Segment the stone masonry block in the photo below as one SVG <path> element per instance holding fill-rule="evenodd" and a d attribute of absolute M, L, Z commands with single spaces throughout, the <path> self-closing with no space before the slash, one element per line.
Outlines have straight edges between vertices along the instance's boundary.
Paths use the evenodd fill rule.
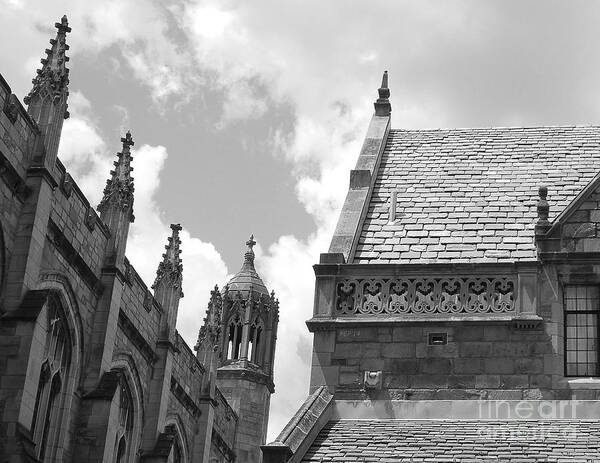
<path fill-rule="evenodd" d="M 389 359 L 386 360 L 384 369 L 393 373 L 396 374 L 406 375 L 415 374 L 418 372 L 418 361 L 413 359 Z"/>
<path fill-rule="evenodd" d="M 335 331 L 318 331 L 314 333 L 314 339 L 313 343 L 315 352 L 334 352 L 335 348 Z"/>
<path fill-rule="evenodd" d="M 423 329 L 418 326 L 410 326 L 406 327 L 397 327 L 393 328 L 392 336 L 393 342 L 416 342 L 423 341 L 424 339 Z"/>
<path fill-rule="evenodd" d="M 489 356 L 492 350 L 492 343 L 486 342 L 465 342 L 460 344 L 459 351 L 461 357 L 485 357 Z"/>
<path fill-rule="evenodd" d="M 376 342 L 378 339 L 378 335 L 377 328 L 344 328 L 337 331 L 337 343 L 352 342 L 364 342 L 362 341 L 371 342 Z"/>
<path fill-rule="evenodd" d="M 459 374 L 482 374 L 485 370 L 484 363 L 483 359 L 477 358 L 469 358 L 465 359 L 461 358 L 453 359 L 453 369 L 454 373 Z"/>
<path fill-rule="evenodd" d="M 510 358 L 485 358 L 484 361 L 485 369 L 486 373 L 493 374 L 511 374 L 515 372 L 514 360 Z"/>
<path fill-rule="evenodd" d="M 417 344 L 416 349 L 416 358 L 457 358 L 459 354 L 458 353 L 458 346 L 455 342 L 450 342 L 446 345 L 436 346 L 432 346 L 424 344 Z"/>
<path fill-rule="evenodd" d="M 389 343 L 382 346 L 382 356 L 385 358 L 410 358 L 415 356 L 415 345 L 412 343 Z"/>
<path fill-rule="evenodd" d="M 332 355 L 332 358 L 375 358 L 381 356 L 381 347 L 379 343 L 339 343 L 336 346 L 335 351 Z"/>
<path fill-rule="evenodd" d="M 451 360 L 447 359 L 441 359 L 427 358 L 419 361 L 419 369 L 422 373 L 435 374 L 449 374 L 452 369 L 452 365 Z"/>

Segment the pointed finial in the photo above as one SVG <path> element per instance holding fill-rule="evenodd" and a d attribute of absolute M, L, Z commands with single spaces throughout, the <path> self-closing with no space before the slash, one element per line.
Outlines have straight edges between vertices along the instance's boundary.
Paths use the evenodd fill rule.
<path fill-rule="evenodd" d="M 200 328 L 196 346 L 195 346 L 194 350 L 198 351 L 202 347 L 202 343 L 206 340 L 210 340 L 211 349 L 219 344 L 220 344 L 219 339 L 221 331 L 221 325 L 222 303 L 223 299 L 217 284 L 214 288 L 210 294 L 210 298 L 205 316 L 203 320 L 203 324 Z"/>
<path fill-rule="evenodd" d="M 168 239 L 168 243 L 165 247 L 166 252 L 163 255 L 163 260 L 159 265 L 156 278 L 152 288 L 155 289 L 162 280 L 167 277 L 170 279 L 173 284 L 178 285 L 181 281 L 183 268 L 182 261 L 180 256 L 181 252 L 180 248 L 181 244 L 179 233 L 182 229 L 181 224 L 171 224 L 170 226 L 172 233 Z"/>
<path fill-rule="evenodd" d="M 537 205 L 537 211 L 538 219 L 535 228 L 536 235 L 539 234 L 543 234 L 549 229 L 551 224 L 548 220 L 549 214 L 549 204 L 547 198 L 548 190 L 546 186 L 540 186 L 538 190 L 539 199 Z"/>
<path fill-rule="evenodd" d="M 133 159 L 129 148 L 135 144 L 129 131 L 121 138 L 122 146 L 122 151 L 117 153 L 117 159 L 113 164 L 115 168 L 110 172 L 111 176 L 108 180 L 103 193 L 103 197 L 97 209 L 102 214 L 106 213 L 112 204 L 124 211 L 131 207 L 130 221 L 133 222 L 134 183 L 130 173 L 134 170 L 131 164 Z"/>
<path fill-rule="evenodd" d="M 131 132 L 128 130 L 124 138 L 121 138 L 121 141 L 123 146 L 123 150 L 129 149 L 130 147 L 134 145 L 134 142 L 131 135 Z"/>
<path fill-rule="evenodd" d="M 246 243 L 248 249 L 245 254 L 245 263 L 253 263 L 254 261 L 255 254 L 254 253 L 253 248 L 256 244 L 256 241 L 254 240 L 254 236 L 255 235 L 251 234 L 250 238 Z"/>
<path fill-rule="evenodd" d="M 54 26 L 58 29 L 56 38 L 50 40 L 51 48 L 46 50 L 47 57 L 41 60 L 42 68 L 37 70 L 37 75 L 32 81 L 33 85 L 32 89 L 24 99 L 25 104 L 30 105 L 36 95 L 41 94 L 50 94 L 54 100 L 60 99 L 62 94 L 66 91 L 69 81 L 68 75 L 70 70 L 65 66 L 69 59 L 64 53 L 70 48 L 66 43 L 66 33 L 71 32 L 66 15 L 58 22 Z M 69 114 L 65 108 L 64 118 L 68 118 Z M 33 114 L 35 120 L 37 120 L 37 114 Z"/>
<path fill-rule="evenodd" d="M 59 32 L 66 33 L 67 33 L 71 32 L 71 28 L 68 25 L 68 20 L 66 14 L 61 18 L 61 23 L 55 23 L 55 27 L 57 28 Z"/>
<path fill-rule="evenodd" d="M 388 71 L 384 71 L 381 87 L 378 90 L 379 97 L 374 104 L 375 110 L 375 114 L 378 116 L 390 116 L 391 110 L 391 105 L 389 101 L 390 91 L 388 87 Z"/>

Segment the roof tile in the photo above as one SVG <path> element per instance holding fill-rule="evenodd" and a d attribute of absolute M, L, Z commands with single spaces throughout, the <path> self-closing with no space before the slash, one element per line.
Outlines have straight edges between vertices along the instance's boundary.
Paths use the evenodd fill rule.
<path fill-rule="evenodd" d="M 539 186 L 545 185 L 549 188 L 550 219 L 555 218 L 600 171 L 600 126 L 569 126 L 561 127 L 451 129 L 445 130 L 390 130 L 377 176 L 368 214 L 362 226 L 360 241 L 365 247 L 356 250 L 354 262 L 382 261 L 380 253 L 391 252 L 387 249 L 372 249 L 367 246 L 400 237 L 400 243 L 409 249 L 394 249 L 402 262 L 423 261 L 422 246 L 431 244 L 431 237 L 451 237 L 461 239 L 457 241 L 442 241 L 438 254 L 432 261 L 443 262 L 455 258 L 457 252 L 470 253 L 460 256 L 471 261 L 496 261 L 497 256 L 487 255 L 486 251 L 513 252 L 505 257 L 511 260 L 535 259 L 534 229 L 537 216 L 536 208 Z M 392 223 L 388 221 L 391 193 L 397 190 L 396 221 Z M 482 243 L 474 237 L 483 237 L 484 246 L 477 244 L 476 251 L 458 250 L 451 243 Z"/>

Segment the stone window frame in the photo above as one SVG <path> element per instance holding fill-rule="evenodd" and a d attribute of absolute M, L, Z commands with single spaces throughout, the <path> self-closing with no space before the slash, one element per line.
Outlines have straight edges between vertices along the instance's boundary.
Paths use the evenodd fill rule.
<path fill-rule="evenodd" d="M 250 323 L 248 341 L 248 351 L 249 361 L 257 365 L 261 365 L 264 361 L 265 331 L 265 325 L 261 317 L 257 316 L 254 321 Z"/>
<path fill-rule="evenodd" d="M 587 378 L 598 377 L 600 374 L 600 286 L 596 282 L 588 281 L 579 281 L 575 283 L 565 283 L 562 289 L 563 295 L 563 344 L 564 366 L 564 376 L 570 378 Z M 569 341 L 573 337 L 569 337 L 569 328 L 575 328 L 568 324 L 568 315 L 596 315 L 596 331 L 595 335 L 596 339 L 596 372 L 583 374 L 578 371 L 573 374 L 569 373 L 568 349 Z M 570 288 L 574 288 L 578 291 L 584 288 L 593 288 L 596 293 L 596 298 L 595 309 L 587 310 L 568 310 L 567 305 L 567 294 Z M 576 336 L 574 340 L 579 340 Z M 574 352 L 579 352 L 576 348 Z M 588 293 L 586 290 L 586 298 Z M 577 295 L 575 299 L 578 299 Z"/>
<path fill-rule="evenodd" d="M 234 313 L 228 320 L 226 334 L 226 345 L 225 360 L 233 361 L 241 358 L 243 337 L 244 322 L 238 313 Z"/>
<path fill-rule="evenodd" d="M 72 361 L 74 347 L 67 319 L 67 314 L 57 298 L 51 297 L 47 302 L 46 333 L 45 345 L 36 392 L 31 429 L 32 438 L 36 444 L 36 455 L 42 462 L 46 458 L 52 460 L 60 438 L 66 396 L 70 388 Z"/>
<path fill-rule="evenodd" d="M 165 429 L 171 427 L 174 431 L 174 438 L 172 447 L 168 458 L 167 463 L 185 463 L 189 462 L 189 453 L 188 449 L 189 445 L 185 431 L 185 427 L 182 422 L 181 417 L 177 414 L 167 416 Z M 179 453 L 179 460 L 173 460 L 175 447 Z"/>
<path fill-rule="evenodd" d="M 120 378 L 119 387 L 119 398 L 118 421 L 117 428 L 115 432 L 115 442 L 114 459 L 115 463 L 127 463 L 135 452 L 134 447 L 134 429 L 135 401 L 127 380 L 124 375 Z"/>

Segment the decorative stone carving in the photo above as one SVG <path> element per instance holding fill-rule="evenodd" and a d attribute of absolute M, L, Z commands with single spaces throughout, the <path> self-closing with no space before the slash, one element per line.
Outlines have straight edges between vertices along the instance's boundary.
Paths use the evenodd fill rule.
<path fill-rule="evenodd" d="M 134 144 L 131 133 L 127 132 L 125 137 L 121 138 L 122 146 L 122 151 L 117 154 L 117 161 L 114 162 L 115 169 L 111 171 L 111 178 L 107 180 L 102 199 L 97 209 L 103 214 L 107 214 L 109 210 L 117 210 L 126 211 L 130 208 L 130 222 L 134 221 L 133 209 L 134 193 L 134 183 L 130 173 L 134 170 L 131 166 L 132 157 L 131 154 L 131 148 Z"/>
<path fill-rule="evenodd" d="M 84 220 L 85 224 L 90 231 L 94 231 L 96 224 L 97 220 L 97 216 L 93 209 L 90 206 L 87 211 Z"/>
<path fill-rule="evenodd" d="M 219 346 L 220 342 L 221 330 L 222 302 L 223 303 L 221 294 L 216 284 L 214 288 L 211 292 L 211 297 L 208 306 L 207 312 L 202 326 L 200 329 L 195 350 L 198 350 L 202 344 L 206 341 L 212 346 Z"/>
<path fill-rule="evenodd" d="M 16 122 L 18 115 L 19 109 L 18 105 L 19 105 L 16 95 L 11 93 L 7 99 L 6 98 L 5 104 L 3 110 L 6 115 L 12 124 Z"/>
<path fill-rule="evenodd" d="M 151 287 L 156 290 L 162 282 L 165 282 L 173 288 L 180 290 L 180 297 L 183 297 L 183 292 L 181 291 L 182 281 L 182 274 L 183 268 L 182 261 L 180 256 L 181 252 L 180 248 L 181 244 L 179 233 L 182 229 L 181 224 L 171 224 L 172 236 L 168 238 L 168 243 L 165 247 L 166 251 L 163 255 L 163 260 L 159 265 L 154 283 Z"/>
<path fill-rule="evenodd" d="M 73 186 L 74 182 L 72 177 L 69 173 L 65 173 L 62 179 L 61 186 L 62 190 L 68 199 L 71 195 L 73 190 Z"/>
<path fill-rule="evenodd" d="M 503 277 L 449 277 L 427 278 L 377 279 L 347 279 L 337 283 L 336 290 L 335 311 L 336 315 L 414 315 L 465 315 L 515 313 L 516 285 L 512 277 Z"/>
<path fill-rule="evenodd" d="M 68 25 L 67 17 L 63 16 L 60 23 L 54 25 L 58 29 L 57 38 L 49 40 L 53 48 L 46 50 L 47 58 L 41 60 L 42 64 L 42 68 L 37 70 L 37 75 L 32 81 L 33 85 L 32 89 L 24 99 L 25 104 L 29 105 L 35 97 L 43 98 L 50 97 L 53 102 L 59 100 L 64 92 L 66 92 L 69 82 L 69 69 L 65 67 L 69 59 L 64 53 L 70 48 L 66 43 L 66 33 L 71 32 L 71 28 Z M 63 116 L 65 119 L 70 116 L 67 110 Z"/>

